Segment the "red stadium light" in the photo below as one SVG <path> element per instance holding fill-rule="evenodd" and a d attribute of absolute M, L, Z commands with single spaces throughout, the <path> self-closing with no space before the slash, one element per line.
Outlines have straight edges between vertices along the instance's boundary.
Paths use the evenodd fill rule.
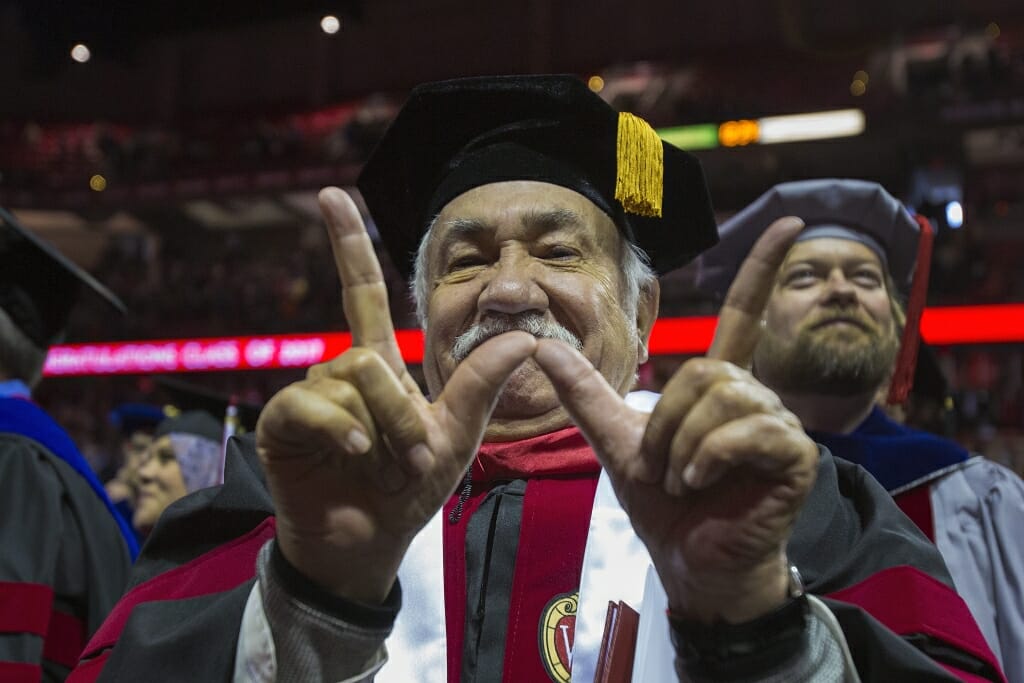
<path fill-rule="evenodd" d="M 923 340 L 932 345 L 939 346 L 989 343 L 1003 343 L 1024 342 L 1024 304 L 999 304 L 997 305 L 985 305 L 946 307 L 930 307 L 923 311 L 920 326 Z"/>
<path fill-rule="evenodd" d="M 63 345 L 51 347 L 44 370 L 46 376 L 82 376 L 124 374 L 150 374 L 291 368 L 303 368 L 333 358 L 351 346 L 351 335 L 345 331 L 331 333 L 158 340 Z M 931 345 L 940 346 L 986 343 L 1024 343 L 1024 304 L 993 305 L 927 308 L 921 319 L 922 338 Z M 654 327 L 649 346 L 651 355 L 704 354 L 712 341 L 717 317 L 659 318 Z M 408 329 L 395 332 L 405 362 L 421 363 L 424 353 L 424 342 L 421 330 Z"/>

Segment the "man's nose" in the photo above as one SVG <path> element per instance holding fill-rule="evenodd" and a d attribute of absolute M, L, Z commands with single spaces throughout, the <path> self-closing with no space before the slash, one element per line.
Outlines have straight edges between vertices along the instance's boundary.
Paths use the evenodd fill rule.
<path fill-rule="evenodd" d="M 857 302 L 857 292 L 851 281 L 841 272 L 834 271 L 830 274 L 826 284 L 826 289 L 825 298 L 827 303 L 850 305 Z"/>
<path fill-rule="evenodd" d="M 481 292 L 478 302 L 478 309 L 481 314 L 494 313 L 513 315 L 531 311 L 546 312 L 548 305 L 547 295 L 537 281 L 539 265 L 533 263 L 531 257 L 525 254 L 509 254 L 503 253 L 497 262 L 490 267 L 489 279 Z"/>

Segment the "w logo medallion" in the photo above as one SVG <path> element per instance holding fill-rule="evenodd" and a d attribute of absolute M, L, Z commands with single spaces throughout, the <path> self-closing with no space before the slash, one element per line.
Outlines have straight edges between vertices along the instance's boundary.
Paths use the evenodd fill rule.
<path fill-rule="evenodd" d="M 560 683 L 569 683 L 571 659 L 573 649 L 575 624 L 578 605 L 578 592 L 556 595 L 545 607 L 540 620 L 538 633 L 541 658 L 545 669 L 553 682 Z"/>

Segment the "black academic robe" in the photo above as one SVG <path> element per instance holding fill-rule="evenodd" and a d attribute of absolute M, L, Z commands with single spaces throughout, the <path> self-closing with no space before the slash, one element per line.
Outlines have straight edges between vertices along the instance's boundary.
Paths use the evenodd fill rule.
<path fill-rule="evenodd" d="M 127 544 L 106 505 L 76 470 L 37 441 L 12 433 L 0 433 L 0 682 L 17 683 L 24 681 L 63 681 L 76 663 L 85 645 L 122 594 L 129 578 L 131 564 Z"/>
<path fill-rule="evenodd" d="M 863 681 L 897 681 L 1004 680 L 963 603 L 951 588 L 951 581 L 937 552 L 862 469 L 834 459 L 823 450 L 817 483 L 798 519 L 789 554 L 804 572 L 810 592 L 824 596 L 841 624 Z M 225 486 L 197 492 L 171 506 L 157 524 L 134 571 L 133 585 L 89 645 L 70 681 L 230 681 L 243 607 L 253 586 L 256 553 L 274 534 L 273 505 L 260 470 L 252 437 L 244 437 L 229 444 Z M 466 558 L 492 554 L 489 549 L 467 547 L 483 537 L 486 543 L 508 543 L 508 534 L 465 534 Z M 479 642 L 481 620 L 470 625 L 463 643 Z M 509 495 L 518 495 L 516 484 L 489 482 L 486 487 L 505 486 Z M 452 662 L 465 661 L 467 652 L 448 656 Z M 522 538 L 516 538 L 518 558 L 524 554 Z M 480 596 L 469 595 L 466 600 L 478 605 Z M 578 578 L 580 567 L 566 568 Z M 458 492 L 446 509 L 455 507 Z M 579 513 L 589 519 L 589 509 Z"/>

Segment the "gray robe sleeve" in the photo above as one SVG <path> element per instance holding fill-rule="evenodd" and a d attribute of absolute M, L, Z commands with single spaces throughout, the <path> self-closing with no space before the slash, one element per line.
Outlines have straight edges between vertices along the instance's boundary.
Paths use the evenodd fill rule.
<path fill-rule="evenodd" d="M 958 591 L 966 602 L 994 653 L 1003 664 L 1005 674 L 1010 681 L 1024 681 L 1024 482 L 1010 470 L 992 461 L 978 457 L 931 485 L 931 496 L 936 544 L 948 567 Z"/>
<path fill-rule="evenodd" d="M 372 680 L 374 675 L 388 660 L 384 642 L 391 631 L 390 627 L 369 627 L 352 623 L 322 610 L 287 591 L 271 560 L 272 542 L 268 542 L 260 551 L 257 566 L 258 582 L 248 598 L 240 627 L 233 679 L 233 683 L 268 683 L 275 680 L 300 680 L 312 683 L 355 683 Z"/>

